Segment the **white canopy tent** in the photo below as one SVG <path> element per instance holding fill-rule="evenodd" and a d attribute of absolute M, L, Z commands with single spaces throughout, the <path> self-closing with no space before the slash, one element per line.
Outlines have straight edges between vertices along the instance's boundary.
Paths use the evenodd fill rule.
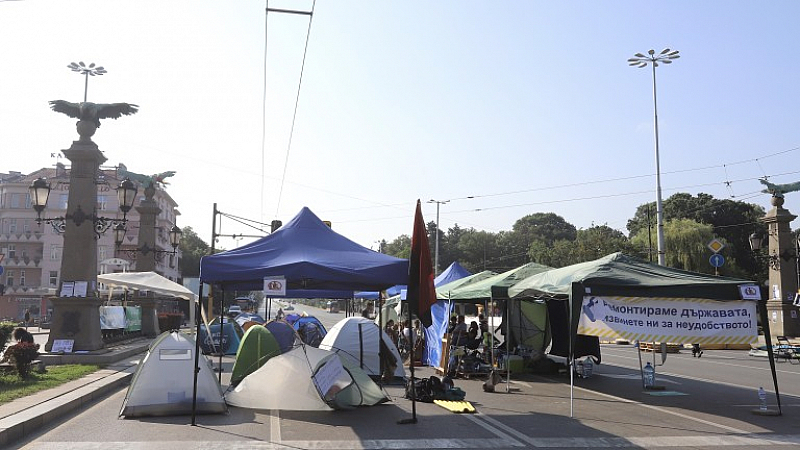
<path fill-rule="evenodd" d="M 126 290 L 143 290 L 184 299 L 191 301 L 189 309 L 190 314 L 189 323 L 195 323 L 196 296 L 191 290 L 160 275 L 154 272 L 127 272 L 123 273 L 111 273 L 98 275 L 97 281 L 108 287 L 110 292 L 115 288 L 120 288 Z"/>

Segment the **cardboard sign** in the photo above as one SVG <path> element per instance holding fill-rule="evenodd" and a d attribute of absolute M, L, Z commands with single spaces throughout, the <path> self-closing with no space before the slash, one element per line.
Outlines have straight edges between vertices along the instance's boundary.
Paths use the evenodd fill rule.
<path fill-rule="evenodd" d="M 61 339 L 57 339 L 53 341 L 53 345 L 51 349 L 51 353 L 60 353 L 58 352 L 67 353 L 72 353 L 74 342 L 74 340 Z"/>

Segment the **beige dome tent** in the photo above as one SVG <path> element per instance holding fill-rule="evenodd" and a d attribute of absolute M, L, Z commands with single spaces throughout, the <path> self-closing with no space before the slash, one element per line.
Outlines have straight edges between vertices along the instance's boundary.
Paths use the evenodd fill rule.
<path fill-rule="evenodd" d="M 185 415 L 192 414 L 193 376 L 178 376 L 182 374 L 191 374 L 195 366 L 195 340 L 180 332 L 174 331 L 163 333 L 153 341 L 149 350 L 138 366 L 124 400 L 120 415 L 127 417 Z M 197 380 L 197 413 L 203 414 L 224 413 L 227 409 L 220 386 L 206 358 L 199 358 L 200 364 Z"/>

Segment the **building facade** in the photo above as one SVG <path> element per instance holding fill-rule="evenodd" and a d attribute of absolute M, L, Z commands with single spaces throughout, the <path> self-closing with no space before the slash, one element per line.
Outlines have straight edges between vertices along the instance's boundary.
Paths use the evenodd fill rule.
<path fill-rule="evenodd" d="M 36 212 L 33 208 L 28 189 L 35 179 L 45 177 L 51 185 L 51 192 L 42 218 L 63 217 L 66 213 L 69 190 L 69 168 L 59 162 L 55 168 L 43 168 L 27 175 L 19 172 L 0 173 L 0 249 L 2 273 L 0 277 L 0 319 L 21 320 L 27 309 L 35 319 L 46 316 L 50 307 L 47 298 L 56 295 L 59 286 L 63 247 L 63 236 L 52 226 L 44 222 L 38 225 Z M 98 274 L 136 270 L 136 249 L 140 247 L 138 240 L 139 215 L 135 208 L 144 197 L 144 188 L 137 183 L 138 191 L 134 207 L 127 215 L 127 233 L 118 249 L 115 243 L 113 230 L 109 229 L 98 237 Z M 123 181 L 118 178 L 116 169 L 99 169 L 96 181 L 98 190 L 95 215 L 115 219 L 122 219 L 115 188 Z M 179 214 L 176 203 L 163 188 L 159 187 L 153 197 L 161 210 L 156 219 L 156 249 L 170 251 L 169 232 Z M 179 248 L 175 255 L 164 253 L 151 253 L 156 260 L 156 272 L 173 281 L 180 282 L 179 262 L 181 254 Z M 93 226 L 89 223 L 82 226 Z"/>

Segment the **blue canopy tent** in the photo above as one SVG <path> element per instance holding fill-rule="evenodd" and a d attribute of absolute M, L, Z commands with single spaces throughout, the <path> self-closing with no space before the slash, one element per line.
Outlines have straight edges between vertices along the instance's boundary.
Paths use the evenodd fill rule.
<path fill-rule="evenodd" d="M 356 243 L 337 233 L 324 223 L 308 208 L 304 207 L 296 216 L 279 229 L 267 236 L 242 247 L 202 258 L 200 264 L 200 283 L 217 284 L 225 289 L 242 290 L 262 290 L 265 277 L 284 277 L 289 291 L 294 289 L 340 291 L 379 291 L 408 281 L 409 261 L 373 251 Z"/>
<path fill-rule="evenodd" d="M 437 288 L 443 285 L 462 278 L 463 278 L 473 274 L 466 269 L 457 262 L 453 262 L 452 264 L 434 279 L 434 284 Z"/>

